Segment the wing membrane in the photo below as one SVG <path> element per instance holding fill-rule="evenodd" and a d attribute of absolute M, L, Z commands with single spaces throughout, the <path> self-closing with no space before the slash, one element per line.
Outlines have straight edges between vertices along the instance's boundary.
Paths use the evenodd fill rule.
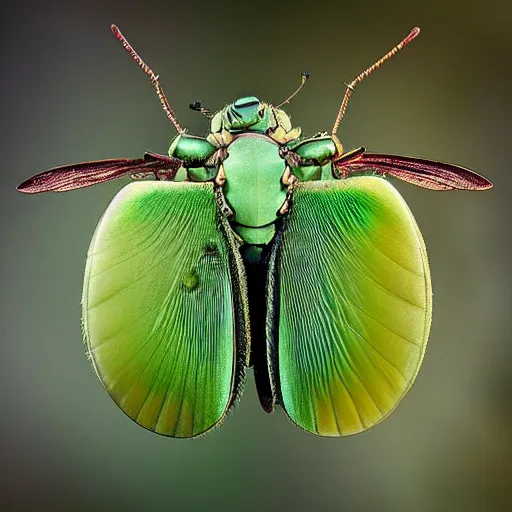
<path fill-rule="evenodd" d="M 114 159 L 88 162 L 61 166 L 44 171 L 29 178 L 17 187 L 19 191 L 32 194 L 51 191 L 62 192 L 87 187 L 124 176 L 138 173 L 145 174 L 156 174 L 163 171 L 167 171 L 167 179 L 173 179 L 181 164 L 181 161 L 167 156 L 150 153 L 146 153 L 145 158 L 139 159 Z"/>
<path fill-rule="evenodd" d="M 431 319 L 431 292 L 429 270 L 423 240 L 411 213 L 398 193 L 387 181 L 377 177 L 356 177 L 345 180 L 303 183 L 296 188 L 289 217 L 273 251 L 270 267 L 272 272 L 269 292 L 279 311 L 271 321 L 274 334 L 269 341 L 274 378 L 278 381 L 281 403 L 290 418 L 302 428 L 316 434 L 330 436 L 354 434 L 377 424 L 393 410 L 414 381 L 425 350 Z"/>
<path fill-rule="evenodd" d="M 374 172 L 384 175 L 390 175 L 421 187 L 436 190 L 450 190 L 454 189 L 465 190 L 484 190 L 493 187 L 492 183 L 484 177 L 470 170 L 460 166 L 416 158 L 381 154 L 361 153 L 354 152 L 354 159 L 344 159 L 343 154 L 339 161 L 335 163 L 343 176 L 367 172 Z"/>
<path fill-rule="evenodd" d="M 248 321 L 245 280 L 236 244 L 224 220 L 219 216 L 212 185 L 150 181 L 130 184 L 115 197 L 99 224 L 89 250 L 84 286 L 83 303 L 84 332 L 89 353 L 98 376 L 113 399 L 124 412 L 142 426 L 158 433 L 175 437 L 192 437 L 206 432 L 221 421 L 241 388 L 248 350 L 246 326 Z"/>

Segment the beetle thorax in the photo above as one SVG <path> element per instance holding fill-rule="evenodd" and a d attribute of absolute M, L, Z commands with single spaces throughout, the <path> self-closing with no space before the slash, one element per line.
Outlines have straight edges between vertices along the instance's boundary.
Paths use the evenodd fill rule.
<path fill-rule="evenodd" d="M 286 200 L 287 189 L 282 182 L 282 177 L 285 171 L 286 164 L 280 153 L 278 144 L 266 135 L 249 132 L 237 136 L 228 148 L 228 155 L 221 164 L 223 176 L 225 177 L 224 191 L 226 199 L 234 214 L 231 221 L 233 227 L 247 244 L 265 245 L 271 240 L 275 232 L 275 223 L 279 216 L 279 211 Z"/>

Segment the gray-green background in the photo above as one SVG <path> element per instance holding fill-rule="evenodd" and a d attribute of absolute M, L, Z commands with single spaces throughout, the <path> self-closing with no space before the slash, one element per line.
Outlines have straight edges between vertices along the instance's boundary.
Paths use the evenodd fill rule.
<path fill-rule="evenodd" d="M 512 379 L 510 290 L 511 90 L 511 4 L 506 0 L 359 1 L 232 2 L 86 1 L 21 1 L 2 6 L 2 188 L 1 417 L 3 510 L 203 510 L 482 511 L 509 509 L 512 496 Z M 246 93 L 277 103 L 295 87 L 302 69 L 312 72 L 312 80 L 287 110 L 307 134 L 331 128 L 347 82 L 406 35 L 415 24 L 423 28 L 420 38 L 357 89 L 339 133 L 346 148 L 363 145 L 375 152 L 387 152 L 455 162 L 481 172 L 494 181 L 495 189 L 482 193 L 436 193 L 397 183 L 416 217 L 429 250 L 434 292 L 434 317 L 428 352 L 416 383 L 396 412 L 378 428 L 347 439 L 318 439 L 294 427 L 281 412 L 268 417 L 259 407 L 251 376 L 239 407 L 213 435 L 194 441 L 173 440 L 151 434 L 129 421 L 107 396 L 84 356 L 80 328 L 80 295 L 86 251 L 97 220 L 122 182 L 74 192 L 30 197 L 15 193 L 15 185 L 33 173 L 59 164 L 118 156 L 138 157 L 146 150 L 164 153 L 174 133 L 147 81 L 108 30 L 115 21 L 157 73 L 182 125 L 198 135 L 206 131 L 206 121 L 187 107 L 197 97 L 214 110 Z"/>

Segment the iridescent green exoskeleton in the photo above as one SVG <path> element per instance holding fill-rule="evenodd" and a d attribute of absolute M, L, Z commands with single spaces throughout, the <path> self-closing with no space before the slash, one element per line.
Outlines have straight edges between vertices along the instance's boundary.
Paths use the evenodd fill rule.
<path fill-rule="evenodd" d="M 173 437 L 196 437 L 219 425 L 240 396 L 247 367 L 253 367 L 261 405 L 269 413 L 279 404 L 296 425 L 316 435 L 335 436 L 354 434 L 374 426 L 391 413 L 413 383 L 424 355 L 430 327 L 432 306 L 429 268 L 423 239 L 408 206 L 386 177 L 391 176 L 434 190 L 462 189 L 479 191 L 493 186 L 486 178 L 459 166 L 414 158 L 367 153 L 363 147 L 346 153 L 335 134 L 354 86 L 415 37 L 418 29 L 350 84 L 332 131 L 305 138 L 283 110 L 252 96 L 239 99 L 212 115 L 196 102 L 192 106 L 212 119 L 207 137 L 191 136 L 178 124 L 156 77 L 114 25 L 112 30 L 154 84 L 167 115 L 179 132 L 166 156 L 147 152 L 142 159 L 114 159 L 53 168 L 30 178 L 18 187 L 22 192 L 64 191 L 95 184 L 128 174 L 137 181 L 119 191 L 98 224 L 88 254 L 83 293 L 83 328 L 88 354 L 103 385 L 121 410 L 143 427 Z M 302 87 L 309 75 L 303 74 Z"/>

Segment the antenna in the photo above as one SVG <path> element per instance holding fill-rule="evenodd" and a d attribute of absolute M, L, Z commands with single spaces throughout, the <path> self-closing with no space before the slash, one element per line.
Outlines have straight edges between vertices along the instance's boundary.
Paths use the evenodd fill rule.
<path fill-rule="evenodd" d="M 170 106 L 161 86 L 159 82 L 159 76 L 155 74 L 136 52 L 123 35 L 115 24 L 111 24 L 111 29 L 113 33 L 123 46 L 128 52 L 132 58 L 149 78 L 152 84 L 156 89 L 156 91 L 164 110 L 168 118 L 176 128 L 179 134 L 183 134 L 185 130 L 178 123 L 174 112 Z"/>
<path fill-rule="evenodd" d="M 350 84 L 345 84 L 347 88 L 339 111 L 331 133 L 335 135 L 346 110 L 351 95 L 354 91 L 355 86 L 381 66 L 386 61 L 392 57 L 402 49 L 416 37 L 420 32 L 419 28 L 415 26 L 406 38 L 398 44 L 389 52 L 367 69 L 356 77 Z"/>
<path fill-rule="evenodd" d="M 202 102 L 199 100 L 195 100 L 195 101 L 189 104 L 189 108 L 200 113 L 206 117 L 210 119 L 214 116 L 213 115 L 209 109 L 205 109 L 202 105 Z"/>
<path fill-rule="evenodd" d="M 309 72 L 305 71 L 301 73 L 301 82 L 298 88 L 285 100 L 275 107 L 276 108 L 280 108 L 281 106 L 286 104 L 290 102 L 301 90 L 309 79 L 310 79 L 311 75 Z"/>

